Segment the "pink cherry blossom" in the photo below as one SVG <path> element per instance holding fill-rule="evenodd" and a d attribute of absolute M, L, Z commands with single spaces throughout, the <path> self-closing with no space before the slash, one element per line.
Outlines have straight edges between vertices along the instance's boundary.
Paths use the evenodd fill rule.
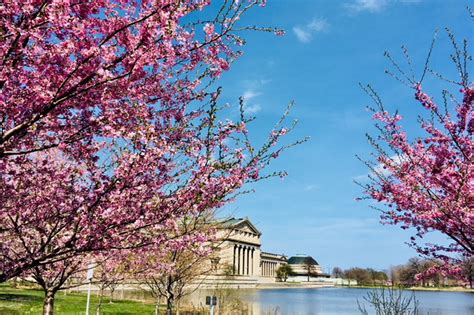
<path fill-rule="evenodd" d="M 370 183 L 364 185 L 365 195 L 387 206 L 382 209 L 382 223 L 398 224 L 404 229 L 410 229 L 414 234 L 408 243 L 421 254 L 433 257 L 444 263 L 429 271 L 443 270 L 447 273 L 454 274 L 459 272 L 460 257 L 472 257 L 474 248 L 474 142 L 473 138 L 474 102 L 474 88 L 472 82 L 467 82 L 467 72 L 461 71 L 460 93 L 452 92 L 453 96 L 460 99 L 447 104 L 447 108 L 442 110 L 435 99 L 424 90 L 420 82 L 413 82 L 414 96 L 427 115 L 418 120 L 422 136 L 411 138 L 402 126 L 402 116 L 396 113 L 391 115 L 381 104 L 373 116 L 379 126 L 380 134 L 377 138 L 368 135 L 369 141 L 375 149 L 376 164 L 367 162 L 371 170 Z M 437 231 L 448 237 L 449 241 L 445 244 L 423 244 L 424 235 Z M 458 69 L 469 69 L 458 65 L 463 62 L 455 59 Z"/>
<path fill-rule="evenodd" d="M 6 1 L 1 5 L 0 78 L 0 281 L 39 270 L 52 277 L 62 273 L 80 257 L 149 246 L 160 248 L 182 247 L 187 242 L 203 243 L 207 240 L 201 235 L 195 235 L 181 243 L 169 239 L 168 234 L 183 218 L 221 207 L 232 200 L 244 184 L 255 179 L 261 169 L 273 159 L 275 150 L 268 143 L 260 149 L 253 148 L 245 130 L 246 118 L 235 123 L 217 121 L 219 91 L 212 91 L 207 84 L 230 68 L 230 63 L 241 54 L 236 48 L 242 43 L 234 32 L 234 26 L 244 12 L 262 2 L 256 0 L 240 6 L 228 1 L 215 23 L 223 36 L 205 37 L 200 31 L 204 27 L 207 34 L 215 32 L 210 25 L 204 26 L 198 15 L 211 1 L 128 0 L 66 1 L 25 1 Z M 268 139 L 274 145 L 276 139 Z"/>

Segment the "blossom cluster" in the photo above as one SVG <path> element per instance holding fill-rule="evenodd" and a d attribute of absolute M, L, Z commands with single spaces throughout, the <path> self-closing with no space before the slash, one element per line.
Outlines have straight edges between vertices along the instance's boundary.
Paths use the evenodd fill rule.
<path fill-rule="evenodd" d="M 259 179 L 258 171 L 274 157 L 269 146 L 255 151 L 247 138 L 246 122 L 217 122 L 217 93 L 211 92 L 209 86 L 240 54 L 237 48 L 243 41 L 233 31 L 242 14 L 254 5 L 262 5 L 263 1 L 227 1 L 212 21 L 202 22 L 192 14 L 207 7 L 211 1 L 128 0 L 66 1 L 7 1 L 0 5 L 0 282 L 36 270 L 37 277 L 54 278 L 54 271 L 64 275 L 81 255 L 98 254 L 135 248 L 181 248 L 190 244 L 204 244 L 208 238 L 196 233 L 173 242 L 169 236 L 182 220 L 222 206 L 248 181 Z"/>

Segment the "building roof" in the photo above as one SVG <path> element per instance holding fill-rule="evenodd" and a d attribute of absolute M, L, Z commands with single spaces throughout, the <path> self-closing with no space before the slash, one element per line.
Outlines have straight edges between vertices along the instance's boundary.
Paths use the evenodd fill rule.
<path fill-rule="evenodd" d="M 233 218 L 235 217 L 228 219 L 223 222 L 224 224 L 232 226 L 237 224 L 240 223 L 241 223 L 246 219 L 242 218 Z"/>
<path fill-rule="evenodd" d="M 260 236 L 262 234 L 261 233 L 251 222 L 247 217 L 243 218 L 231 218 L 223 222 L 223 225 L 235 228 L 241 227 L 242 225 L 246 225 L 256 234 Z"/>
<path fill-rule="evenodd" d="M 286 262 L 287 262 L 287 257 L 283 254 L 278 254 L 261 251 L 261 258 L 264 259 L 272 259 L 281 261 Z"/>
<path fill-rule="evenodd" d="M 288 264 L 294 265 L 299 264 L 306 264 L 309 262 L 313 265 L 319 265 L 317 261 L 310 256 L 293 256 L 288 259 Z"/>

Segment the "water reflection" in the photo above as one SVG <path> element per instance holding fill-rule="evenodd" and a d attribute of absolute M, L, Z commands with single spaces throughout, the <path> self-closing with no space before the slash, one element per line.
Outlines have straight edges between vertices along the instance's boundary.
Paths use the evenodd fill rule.
<path fill-rule="evenodd" d="M 343 314 L 347 315 L 360 314 L 357 305 L 357 300 L 362 301 L 368 289 L 342 288 L 325 288 L 323 289 L 269 289 L 261 290 L 249 289 L 231 290 L 227 289 L 215 290 L 199 290 L 186 299 L 186 304 L 190 305 L 194 310 L 201 310 L 208 309 L 205 304 L 205 295 L 217 295 L 222 308 L 216 310 L 218 314 L 275 315 L 338 315 Z M 420 303 L 420 315 L 474 315 L 474 294 L 458 292 L 436 292 L 420 291 L 415 293 Z M 152 296 L 145 292 L 123 292 L 122 297 L 153 301 Z M 406 293 L 411 294 L 411 291 Z"/>
<path fill-rule="evenodd" d="M 265 315 L 269 314 L 290 315 L 305 315 L 360 314 L 357 305 L 357 298 L 361 302 L 368 290 L 364 289 L 330 288 L 322 289 L 280 289 L 258 290 L 237 290 L 239 299 L 247 306 L 249 315 Z M 470 293 L 452 292 L 415 292 L 415 294 L 420 303 L 420 315 L 470 315 L 474 314 L 474 294 Z M 210 293 L 203 291 L 196 294 L 195 298 L 199 299 Z"/>

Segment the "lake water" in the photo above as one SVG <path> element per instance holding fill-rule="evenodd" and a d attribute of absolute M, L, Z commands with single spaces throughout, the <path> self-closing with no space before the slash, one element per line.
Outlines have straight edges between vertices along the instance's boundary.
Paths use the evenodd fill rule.
<path fill-rule="evenodd" d="M 333 314 L 344 315 L 361 314 L 357 306 L 357 299 L 362 302 L 364 297 L 367 293 L 369 289 L 345 288 L 321 288 L 319 289 L 276 289 L 254 290 L 238 290 L 238 295 L 247 310 L 245 313 L 251 315 L 331 315 Z M 420 314 L 425 315 L 474 315 L 474 293 L 450 292 L 416 291 L 415 296 L 419 302 Z M 404 291 L 406 295 L 411 295 L 411 291 Z M 206 293 L 200 292 L 200 299 Z M 366 310 L 370 311 L 368 305 Z"/>
<path fill-rule="evenodd" d="M 256 290 L 252 292 L 247 292 L 243 291 L 241 295 L 242 300 L 259 306 L 260 312 L 287 315 L 293 314 L 304 315 L 310 315 L 323 314 L 327 315 L 338 314 L 360 314 L 357 305 L 357 300 L 362 301 L 368 290 L 366 289 L 332 288 L 325 288 L 323 289 L 286 289 L 264 290 Z M 452 292 L 439 292 L 417 291 L 414 295 L 419 302 L 421 314 L 440 315 L 445 315 L 449 314 L 458 315 L 474 315 L 474 294 L 470 293 Z"/>

